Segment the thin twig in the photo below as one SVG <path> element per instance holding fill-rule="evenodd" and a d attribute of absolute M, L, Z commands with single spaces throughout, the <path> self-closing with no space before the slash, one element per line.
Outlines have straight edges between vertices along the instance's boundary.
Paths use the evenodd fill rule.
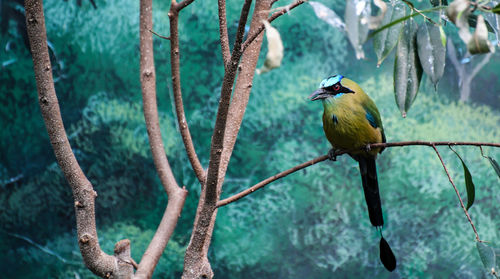
<path fill-rule="evenodd" d="M 193 2 L 195 1 L 193 0 L 185 0 L 179 3 L 175 3 L 177 2 L 174 0 L 172 2 L 172 4 L 175 4 L 175 7 L 177 11 L 180 11 L 189 5 Z"/>
<path fill-rule="evenodd" d="M 243 191 L 228 198 L 221 200 L 217 203 L 217 207 L 223 206 L 238 200 L 250 194 L 272 182 L 296 171 L 313 165 L 323 161 L 327 159 L 327 155 L 324 155 L 293 167 L 287 170 L 272 176 L 250 187 Z M 471 142 L 444 142 L 446 141 L 439 142 L 417 141 L 407 141 L 403 142 L 375 143 L 362 148 L 364 150 L 368 149 L 396 147 L 421 145 L 419 146 L 429 146 L 434 148 L 441 145 L 452 146 L 460 145 L 477 146 L 487 146 L 500 147 L 500 143 Z M 345 150 L 336 150 L 335 155 L 338 156 L 350 152 Z"/>
<path fill-rule="evenodd" d="M 170 46 L 172 81 L 172 86 L 178 123 L 183 142 L 191 165 L 201 185 L 203 185 L 205 178 L 205 171 L 202 166 L 196 153 L 193 142 L 185 115 L 181 89 L 180 61 L 178 27 L 178 11 L 176 2 L 172 1 L 170 12 L 168 13 L 170 20 Z M 180 3 L 189 2 L 186 0 Z"/>
<path fill-rule="evenodd" d="M 410 2 L 405 0 L 402 0 L 409 8 L 422 16 L 427 20 L 433 24 L 436 25 L 440 25 L 434 21 L 430 18 L 421 12 L 421 11 L 414 7 L 413 3 Z"/>
<path fill-rule="evenodd" d="M 237 51 L 240 52 L 241 48 L 241 46 L 245 32 L 245 27 L 247 20 L 252 0 L 245 0 L 245 1 L 243 5 L 237 29 L 236 37 L 233 49 L 233 53 Z"/>
<path fill-rule="evenodd" d="M 328 155 L 325 155 L 318 157 L 293 167 L 285 171 L 281 172 L 266 179 L 258 183 L 243 191 L 228 198 L 221 200 L 217 203 L 217 207 L 220 207 L 236 201 L 251 193 L 252 193 L 261 188 L 274 181 L 284 177 L 290 174 L 328 159 Z"/>
<path fill-rule="evenodd" d="M 170 40 L 170 37 L 165 36 L 161 35 L 150 29 L 148 31 L 157 36 L 161 38 L 166 40 Z"/>
<path fill-rule="evenodd" d="M 273 21 L 280 16 L 284 15 L 285 14 L 291 10 L 304 3 L 308 1 L 306 0 L 297 0 L 297 1 L 291 4 L 286 6 L 279 11 L 276 12 L 271 15 L 267 20 L 269 23 Z M 247 47 L 255 40 L 260 33 L 264 31 L 265 27 L 263 23 L 257 31 L 248 36 L 241 48 L 243 53 Z"/>
<path fill-rule="evenodd" d="M 140 0 L 140 78 L 143 101 L 143 111 L 151 150 L 155 166 L 161 182 L 166 192 L 170 195 L 175 189 L 179 187 L 176 181 L 168 161 L 165 151 L 159 122 L 156 93 L 156 77 L 154 61 L 153 39 L 151 34 L 156 34 L 153 30 L 152 11 L 152 0 Z"/>
<path fill-rule="evenodd" d="M 460 204 L 463 209 L 468 220 L 472 227 L 475 234 L 476 238 L 477 241 L 481 241 L 478 234 L 476 229 L 466 208 L 463 202 L 459 192 L 450 175 L 442 158 L 435 145 L 432 145 L 432 147 L 436 153 L 445 171 L 448 178 L 454 189 L 459 200 Z"/>
<path fill-rule="evenodd" d="M 226 1 L 224 0 L 218 0 L 219 25 L 220 39 L 221 48 L 224 66 L 227 67 L 228 64 L 231 58 L 228 35 L 227 25 L 226 8 Z"/>
<path fill-rule="evenodd" d="M 500 143 L 477 142 L 463 142 L 443 141 L 435 142 L 425 141 L 421 141 L 417 140 L 417 141 L 392 142 L 384 143 L 378 143 L 370 144 L 366 147 L 371 148 L 392 147 L 411 146 L 415 145 L 428 146 L 440 146 L 444 145 L 449 146 L 458 146 L 462 145 L 471 146 L 485 146 L 500 147 Z"/>

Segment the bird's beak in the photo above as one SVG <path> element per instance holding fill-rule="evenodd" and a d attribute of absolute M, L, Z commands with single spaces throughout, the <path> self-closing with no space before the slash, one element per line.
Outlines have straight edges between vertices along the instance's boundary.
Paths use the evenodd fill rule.
<path fill-rule="evenodd" d="M 309 97 L 310 100 L 313 101 L 320 99 L 324 99 L 330 96 L 330 95 L 327 91 L 322 88 L 320 88 L 312 93 Z"/>

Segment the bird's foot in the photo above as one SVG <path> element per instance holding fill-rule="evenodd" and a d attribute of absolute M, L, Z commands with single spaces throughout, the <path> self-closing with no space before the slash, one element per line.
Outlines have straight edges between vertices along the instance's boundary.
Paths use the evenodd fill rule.
<path fill-rule="evenodd" d="M 337 154 L 335 149 L 333 148 L 329 150 L 328 153 L 328 158 L 332 161 L 336 161 L 337 159 Z"/>
<path fill-rule="evenodd" d="M 370 152 L 371 150 L 371 145 L 369 144 L 367 144 L 364 149 L 365 149 L 366 152 Z"/>

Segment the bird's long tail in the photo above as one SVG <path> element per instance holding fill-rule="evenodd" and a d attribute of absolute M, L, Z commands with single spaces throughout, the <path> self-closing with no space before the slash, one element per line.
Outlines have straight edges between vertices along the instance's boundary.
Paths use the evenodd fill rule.
<path fill-rule="evenodd" d="M 394 254 L 387 241 L 383 237 L 381 228 L 384 224 L 377 177 L 375 158 L 371 158 L 362 156 L 356 156 L 355 158 L 359 163 L 360 170 L 362 179 L 362 183 L 370 220 L 372 225 L 378 228 L 381 236 L 380 243 L 380 259 L 386 269 L 392 272 L 396 268 L 397 262 Z"/>
<path fill-rule="evenodd" d="M 373 226 L 380 227 L 384 224 L 382 212 L 381 201 L 379 191 L 375 158 L 370 158 L 362 156 L 357 156 L 356 160 L 359 162 L 359 166 L 361 174 L 363 188 L 368 210 L 370 221 Z"/>

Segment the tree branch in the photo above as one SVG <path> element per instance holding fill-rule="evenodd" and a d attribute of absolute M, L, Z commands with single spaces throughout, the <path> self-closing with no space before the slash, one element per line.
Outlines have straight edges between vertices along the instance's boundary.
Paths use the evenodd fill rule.
<path fill-rule="evenodd" d="M 170 37 L 165 36 L 161 35 L 154 31 L 150 29 L 149 32 L 150 32 L 155 35 L 159 37 L 160 38 L 167 40 L 170 40 Z"/>
<path fill-rule="evenodd" d="M 164 148 L 159 122 L 156 97 L 156 78 L 154 60 L 153 40 L 151 32 L 153 26 L 152 19 L 152 0 L 140 0 L 140 71 L 141 73 L 140 77 L 143 101 L 143 108 L 150 146 L 156 168 L 162 185 L 169 196 L 177 188 L 179 188 L 171 169 Z"/>
<path fill-rule="evenodd" d="M 460 142 L 442 141 L 436 142 L 422 141 L 417 140 L 417 141 L 392 142 L 384 143 L 378 143 L 370 144 L 365 148 L 397 147 L 418 145 L 423 146 L 479 146 L 483 146 L 500 147 L 500 143 L 477 142 Z"/>
<path fill-rule="evenodd" d="M 245 0 L 241 13 L 236 37 L 230 63 L 226 69 L 221 90 L 221 94 L 214 129 L 210 151 L 210 155 L 209 164 L 207 172 L 207 178 L 204 191 L 206 192 L 205 203 L 213 204 L 214 207 L 218 199 L 217 188 L 220 168 L 221 156 L 223 149 L 224 137 L 226 126 L 233 85 L 237 73 L 237 69 L 242 52 L 240 46 L 244 32 L 244 27 L 246 23 L 250 7 L 251 0 Z"/>
<path fill-rule="evenodd" d="M 118 269 L 117 273 L 113 274 L 113 277 L 131 279 L 133 274 L 134 267 L 138 265 L 135 262 L 131 257 L 130 240 L 126 239 L 121 240 L 115 244 L 114 255 L 117 260 L 117 269 Z"/>
<path fill-rule="evenodd" d="M 222 159 L 221 154 L 225 148 L 225 139 L 227 124 L 231 122 L 231 118 L 227 116 L 230 103 L 232 90 L 237 71 L 240 58 L 242 54 L 240 46 L 233 50 L 229 64 L 225 67 L 225 73 L 221 90 L 221 94 L 212 141 L 210 152 L 210 158 L 206 182 L 200 197 L 193 229 L 189 245 L 186 251 L 183 278 L 212 278 L 213 274 L 207 255 L 217 212 L 216 206 L 220 193 L 220 189 L 227 165 L 228 161 Z M 255 5 L 254 12 L 252 19 L 252 25 L 254 25 L 254 21 L 258 20 L 259 24 L 264 11 L 270 8 L 271 0 L 257 0 Z M 248 13 L 246 9 L 250 7 L 249 1 L 246 1 L 241 12 L 240 21 L 239 25 L 244 27 Z M 244 29 L 240 26 L 239 29 L 238 36 L 244 37 Z M 253 73 L 255 70 L 255 66 L 249 70 Z M 246 63 L 247 58 L 243 59 L 242 64 Z M 234 44 L 238 44 L 237 39 Z"/>
<path fill-rule="evenodd" d="M 26 23 L 32 56 L 40 108 L 57 161 L 63 172 L 73 192 L 77 226 L 78 242 L 83 259 L 86 265 L 92 272 L 101 277 L 110 276 L 118 272 L 117 259 L 103 252 L 99 246 L 96 228 L 94 202 L 97 194 L 81 169 L 73 153 L 65 131 L 53 82 L 51 62 L 49 58 L 42 0 L 25 0 Z"/>
<path fill-rule="evenodd" d="M 182 2 L 178 3 L 177 4 L 176 0 L 172 0 L 172 5 L 175 5 L 175 7 L 178 12 L 180 11 L 189 5 L 193 2 L 195 1 L 193 0 L 183 0 Z"/>
<path fill-rule="evenodd" d="M 436 153 L 441 163 L 448 178 L 454 189 L 459 200 L 461 206 L 464 211 L 467 218 L 472 227 L 475 234 L 476 238 L 477 241 L 481 241 L 479 238 L 477 231 L 466 208 L 463 202 L 459 192 L 450 175 L 442 158 L 435 145 L 432 145 L 432 147 Z"/>
<path fill-rule="evenodd" d="M 225 173 L 227 169 L 246 109 L 249 99 L 256 67 L 259 57 L 263 39 L 262 31 L 252 42 L 242 56 L 241 63 L 239 67 L 239 71 L 230 106 L 228 120 L 226 124 L 226 131 L 224 137 L 224 148 L 222 154 L 222 163 L 219 175 L 219 180 L 218 184 L 222 185 Z M 255 34 L 262 23 L 267 17 L 267 12 L 271 7 L 271 3 L 276 1 L 267 2 L 256 1 L 255 9 L 250 26 L 249 34 Z"/>
<path fill-rule="evenodd" d="M 241 48 L 241 46 L 245 32 L 245 27 L 247 20 L 252 0 L 245 0 L 244 4 L 243 5 L 237 29 L 236 37 L 233 49 L 233 53 L 236 52 L 242 53 Z"/>
<path fill-rule="evenodd" d="M 217 207 L 220 207 L 236 201 L 250 194 L 272 182 L 300 170 L 318 163 L 324 161 L 328 159 L 328 155 L 325 155 L 318 157 L 293 167 L 287 170 L 272 176 L 264 180 L 241 192 L 226 199 L 222 200 L 217 203 Z"/>
<path fill-rule="evenodd" d="M 226 1 L 224 0 L 218 0 L 219 25 L 220 39 L 221 48 L 224 66 L 227 67 L 228 64 L 231 58 L 228 35 L 227 25 L 226 8 Z"/>
<path fill-rule="evenodd" d="M 168 14 L 170 21 L 171 64 L 173 91 L 178 124 L 182 138 L 189 160 L 197 178 L 202 186 L 205 180 L 205 172 L 199 160 L 195 150 L 188 125 L 186 120 L 183 103 L 181 89 L 180 64 L 179 44 L 178 27 L 178 15 L 179 10 L 175 1 L 172 1 L 171 7 Z M 188 5 L 193 1 L 185 0 L 180 4 L 190 2 L 185 5 Z"/>
<path fill-rule="evenodd" d="M 176 226 L 188 192 L 184 189 L 179 188 L 171 169 L 164 148 L 159 122 L 156 98 L 156 89 L 153 42 L 152 33 L 153 24 L 152 19 L 152 0 L 140 0 L 140 60 L 141 84 L 143 100 L 144 114 L 149 140 L 155 166 L 163 186 L 168 196 L 168 204 L 165 211 L 159 226 L 155 234 L 143 256 L 136 272 L 135 278 L 151 278 L 155 268 Z"/>
<path fill-rule="evenodd" d="M 267 20 L 269 23 L 273 21 L 277 18 L 283 15 L 293 9 L 306 2 L 308 1 L 306 0 L 298 0 L 293 3 L 286 6 L 279 11 L 276 12 L 271 15 Z M 253 33 L 252 34 L 252 35 L 247 37 L 246 41 L 243 43 L 242 47 L 242 51 L 244 52 L 248 46 L 252 43 L 252 41 L 256 39 L 258 35 L 264 31 L 265 27 L 262 23 L 257 31 Z"/>
<path fill-rule="evenodd" d="M 328 155 L 323 155 L 295 166 L 289 169 L 272 176 L 244 190 L 239 193 L 225 199 L 221 200 L 217 203 L 217 207 L 221 207 L 236 201 L 250 194 L 272 182 L 288 175 L 292 173 L 305 168 L 326 160 L 328 159 Z M 429 146 L 435 148 L 435 146 L 456 146 L 460 145 L 473 146 L 485 146 L 500 147 L 500 143 L 472 142 L 448 142 L 444 141 L 438 142 L 416 141 L 407 141 L 403 142 L 398 142 L 380 143 L 370 144 L 362 148 L 364 150 L 368 149 L 396 147 L 420 145 L 421 146 Z M 336 150 L 335 155 L 337 156 L 351 152 L 346 150 Z M 455 185 L 452 181 L 452 184 L 457 192 Z M 459 195 L 460 202 L 463 204 Z M 355 149 L 350 151 L 356 151 Z"/>
<path fill-rule="evenodd" d="M 144 254 L 138 267 L 134 278 L 151 278 L 155 268 L 174 230 L 183 207 L 188 192 L 183 188 L 176 188 L 174 192 L 169 194 L 167 206 L 161 221 L 154 236 Z"/>

